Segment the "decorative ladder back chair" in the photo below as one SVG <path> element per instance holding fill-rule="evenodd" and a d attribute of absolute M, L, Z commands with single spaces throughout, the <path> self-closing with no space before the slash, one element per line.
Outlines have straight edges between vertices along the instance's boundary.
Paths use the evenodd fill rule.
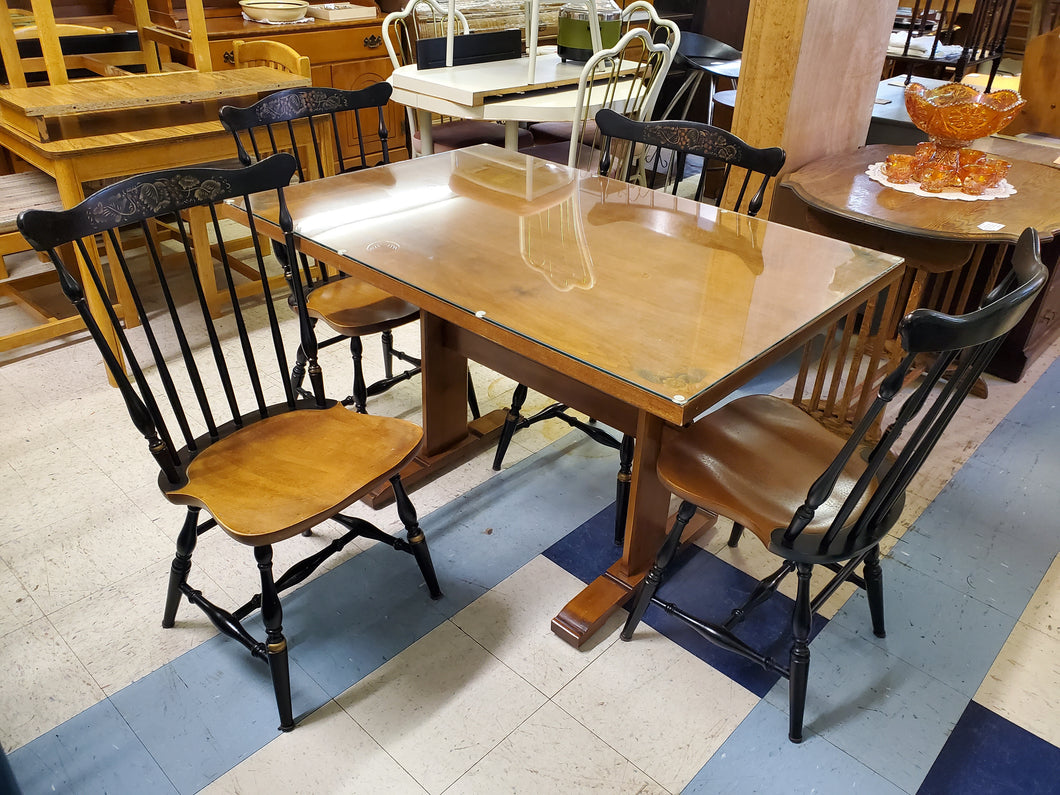
<path fill-rule="evenodd" d="M 531 125 L 530 130 L 541 143 L 530 150 L 529 154 L 584 170 L 596 169 L 601 141 L 593 117 L 599 108 L 611 108 L 630 118 L 645 120 L 651 118 L 662 87 L 680 42 L 681 34 L 675 23 L 659 17 L 654 8 L 642 0 L 638 0 L 624 9 L 622 19 L 625 31 L 615 46 L 595 52 L 586 62 L 580 75 L 572 122 L 544 122 Z M 650 28 L 632 27 L 631 21 L 642 13 L 648 13 Z"/>
<path fill-rule="evenodd" d="M 984 90 L 989 91 L 1004 54 L 1006 38 L 1017 0 L 976 0 L 970 15 L 957 15 L 958 3 L 954 0 L 905 0 L 896 19 L 897 30 L 892 34 L 886 58 L 892 67 L 906 71 L 907 83 L 913 74 L 936 77 L 951 76 L 954 82 L 960 82 L 965 74 L 984 63 L 990 63 L 989 77 Z"/>
<path fill-rule="evenodd" d="M 721 206 L 727 194 L 736 193 L 728 208 L 754 217 L 760 211 L 769 181 L 778 174 L 785 161 L 785 151 L 777 147 L 759 149 L 749 145 L 733 134 L 703 123 L 679 121 L 636 122 L 605 108 L 597 114 L 596 121 L 604 141 L 600 173 L 614 178 L 643 184 L 649 187 Z M 685 180 L 689 155 L 703 159 L 698 178 L 694 173 Z"/>
<path fill-rule="evenodd" d="M 1029 228 L 1021 237 L 1013 256 L 1013 272 L 988 296 L 980 310 L 954 317 L 929 309 L 916 309 L 900 322 L 899 333 L 905 353 L 896 368 L 886 376 L 871 407 L 848 439 L 833 433 L 787 401 L 766 394 L 740 398 L 686 428 L 676 429 L 664 440 L 656 468 L 661 481 L 683 501 L 653 567 L 634 594 L 632 609 L 620 637 L 629 641 L 650 603 L 658 606 L 712 642 L 789 679 L 789 738 L 801 742 L 810 657 L 809 644 L 812 615 L 846 580 L 866 589 L 874 634 L 885 636 L 879 543 L 902 514 L 905 491 L 1008 332 L 1019 321 L 1047 281 L 1048 273 L 1039 259 L 1037 234 Z M 720 623 L 713 623 L 666 601 L 659 587 L 678 550 L 682 531 L 697 509 L 715 512 L 735 521 L 729 544 L 734 547 L 746 527 L 782 562 L 779 570 L 760 582 L 745 602 Z M 793 571 L 797 576 L 797 593 L 791 619 L 792 646 L 787 666 L 737 636 L 735 630 L 748 614 L 774 594 L 782 579 Z M 905 397 L 879 441 L 868 445 L 865 436 L 897 395 L 916 358 L 927 355 L 936 357 L 925 378 Z M 810 595 L 811 573 L 816 564 L 836 572 L 815 598 Z M 854 572 L 863 563 L 863 578 Z"/>
<path fill-rule="evenodd" d="M 420 39 L 447 36 L 448 10 L 434 0 L 410 0 L 402 10 L 390 13 L 383 21 L 382 37 L 394 69 L 416 63 L 416 44 Z M 486 121 L 443 117 L 440 122 L 431 124 L 430 133 L 433 153 L 442 152 L 483 143 L 504 147 L 505 129 L 503 124 Z M 407 116 L 411 154 L 414 158 L 422 153 L 422 132 L 416 109 L 407 107 Z M 455 35 L 465 35 L 470 32 L 466 16 L 458 10 L 454 14 Z M 519 130 L 518 147 L 522 149 L 533 145 L 533 138 L 528 130 Z"/>
<path fill-rule="evenodd" d="M 293 252 L 292 224 L 282 194 L 296 168 L 292 156 L 281 154 L 240 170 L 193 168 L 149 173 L 106 187 L 71 210 L 56 212 L 29 210 L 19 216 L 19 228 L 36 250 L 49 253 L 65 291 L 94 337 L 131 417 L 160 468 L 159 485 L 168 501 L 188 507 L 172 566 L 162 626 L 173 627 L 181 595 L 200 608 L 221 632 L 245 645 L 252 655 L 269 663 L 283 731 L 294 726 L 279 592 L 298 584 L 357 535 L 372 538 L 414 555 L 433 599 L 441 596 L 426 543 L 398 474 L 421 448 L 422 429 L 402 420 L 358 415 L 325 398 L 312 327 L 304 305 L 304 293 L 297 269 L 292 272 L 292 291 L 299 318 L 294 327 L 308 356 L 312 395 L 303 400 L 290 387 L 283 329 L 267 286 L 265 306 L 246 313 L 233 300 L 233 314 L 215 323 L 203 295 L 181 211 L 194 206 L 207 208 L 214 232 L 223 240 L 218 203 L 234 198 L 249 207 L 253 194 L 267 191 L 278 198 L 286 249 Z M 111 310 L 110 315 L 132 376 L 119 365 L 87 306 L 70 262 L 64 262 L 57 248 L 73 241 L 84 257 L 99 235 L 110 238 L 142 322 L 142 332 L 126 334 Z M 253 550 L 261 578 L 261 593 L 231 612 L 213 604 L 188 582 L 197 536 L 216 525 Z M 302 533 L 331 518 L 349 531 L 275 579 L 272 573 L 272 545 Z M 408 540 L 393 538 L 366 521 L 339 513 L 369 491 L 390 480 Z M 164 267 L 149 224 L 158 215 L 173 215 L 182 232 L 182 268 Z M 252 636 L 241 621 L 260 606 L 267 635 L 263 643 Z M 137 258 L 128 239 L 118 246 L 119 227 L 139 227 L 144 242 Z M 264 272 L 263 250 L 256 246 L 257 266 Z M 102 275 L 92 269 L 91 277 L 102 290 Z M 190 294 L 191 305 L 181 304 L 180 296 Z"/>
<path fill-rule="evenodd" d="M 384 111 L 393 89 L 388 83 L 382 82 L 357 91 L 320 87 L 295 88 L 275 93 L 246 108 L 227 106 L 220 110 L 221 122 L 235 136 L 240 162 L 247 164 L 278 151 L 291 151 L 297 159 L 297 177 L 303 181 L 389 162 Z M 343 402 L 365 413 L 367 399 L 419 373 L 420 360 L 393 347 L 393 329 L 418 319 L 419 309 L 357 279 L 336 277 L 318 263 L 316 279 L 304 255 L 298 255 L 306 285 L 308 315 L 327 324 L 336 335 L 321 343 L 321 348 L 348 339 L 353 360 L 353 392 Z M 370 385 L 366 384 L 362 362 L 362 336 L 381 332 L 385 377 Z M 301 390 L 305 374 L 306 352 L 299 350 L 290 378 L 296 390 Z M 377 131 L 380 148 L 378 155 L 369 152 L 370 134 Z M 353 131 L 358 144 L 354 152 L 343 145 Z M 292 267 L 281 249 L 278 254 L 289 279 Z M 395 374 L 395 360 L 412 365 L 409 369 Z"/>

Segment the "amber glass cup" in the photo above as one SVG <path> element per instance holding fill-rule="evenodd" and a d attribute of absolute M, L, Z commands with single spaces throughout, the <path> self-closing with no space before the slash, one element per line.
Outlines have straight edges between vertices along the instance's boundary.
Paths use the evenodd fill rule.
<path fill-rule="evenodd" d="M 960 150 L 958 154 L 958 165 L 959 169 L 963 169 L 969 165 L 982 162 L 986 156 L 984 152 L 974 149 L 966 148 Z"/>
<path fill-rule="evenodd" d="M 933 193 L 939 193 L 955 185 L 956 179 L 954 173 L 946 169 L 934 166 L 928 166 L 923 169 L 920 179 L 920 188 L 926 192 Z"/>
<path fill-rule="evenodd" d="M 892 154 L 887 156 L 884 170 L 887 177 L 890 182 L 898 184 L 902 184 L 910 182 L 913 176 L 913 172 L 916 165 L 916 159 L 914 155 L 904 154 Z"/>

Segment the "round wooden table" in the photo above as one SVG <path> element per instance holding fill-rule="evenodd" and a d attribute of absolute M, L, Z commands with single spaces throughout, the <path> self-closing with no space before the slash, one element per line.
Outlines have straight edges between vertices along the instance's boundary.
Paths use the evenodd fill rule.
<path fill-rule="evenodd" d="M 1043 261 L 1054 271 L 1060 249 L 1060 168 L 1047 164 L 1060 155 L 1060 149 L 1010 139 L 988 138 L 977 141 L 974 147 L 1006 158 L 1013 164 L 1008 177 L 1018 193 L 1000 200 L 970 202 L 918 196 L 892 189 L 869 178 L 865 169 L 894 152 L 912 152 L 912 147 L 875 145 L 812 162 L 783 178 L 774 197 L 770 219 L 906 258 L 902 298 L 906 307 L 927 306 L 951 313 L 968 312 L 994 283 L 1009 249 L 1026 227 L 1035 227 L 1043 242 Z M 1007 341 L 990 370 L 1001 377 L 1018 380 L 1027 364 L 1060 332 L 1054 305 L 1060 298 L 1051 284 Z"/>

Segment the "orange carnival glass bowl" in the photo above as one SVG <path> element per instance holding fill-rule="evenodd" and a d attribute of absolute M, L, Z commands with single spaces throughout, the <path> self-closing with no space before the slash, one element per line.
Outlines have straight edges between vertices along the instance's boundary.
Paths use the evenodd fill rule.
<path fill-rule="evenodd" d="M 915 125 L 930 137 L 933 148 L 926 164 L 956 173 L 960 167 L 959 152 L 975 140 L 992 134 L 1002 129 L 1014 119 L 1025 102 L 1017 92 L 1008 89 L 985 93 L 972 86 L 952 82 L 930 90 L 915 82 L 906 87 L 905 96 L 907 112 Z"/>

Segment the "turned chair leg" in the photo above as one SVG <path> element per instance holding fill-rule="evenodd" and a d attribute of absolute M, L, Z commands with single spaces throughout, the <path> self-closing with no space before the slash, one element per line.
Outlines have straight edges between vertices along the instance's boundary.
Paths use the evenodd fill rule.
<path fill-rule="evenodd" d="M 408 542 L 433 600 L 439 599 L 442 595 L 427 543 L 422 530 L 419 525 L 415 509 L 401 481 L 399 476 L 395 475 L 390 481 L 394 492 L 396 505 L 399 517 L 406 529 Z"/>
<path fill-rule="evenodd" d="M 884 606 L 882 568 L 880 564 L 879 548 L 877 544 L 867 555 L 864 562 L 863 573 L 869 605 L 872 626 L 874 635 L 880 638 L 886 637 L 884 618 Z"/>
<path fill-rule="evenodd" d="M 810 585 L 812 570 L 812 564 L 798 563 L 797 568 L 798 583 L 795 604 L 792 615 L 792 625 L 793 643 L 790 655 L 789 674 L 789 739 L 796 744 L 803 740 L 803 723 L 807 690 L 810 655 L 809 646 L 809 637 L 812 619 Z"/>
<path fill-rule="evenodd" d="M 501 431 L 493 464 L 493 470 L 500 471 L 506 453 L 521 417 L 520 411 L 526 399 L 528 390 L 524 384 L 518 384 L 514 391 L 510 408 Z"/>
<path fill-rule="evenodd" d="M 272 549 L 270 545 L 255 547 L 254 552 L 261 579 L 261 615 L 266 631 L 266 649 L 280 721 L 279 730 L 289 731 L 294 728 L 287 643 L 282 631 L 282 610 L 277 589 L 272 575 Z"/>
<path fill-rule="evenodd" d="M 390 330 L 386 330 L 381 333 L 382 356 L 384 367 L 384 374 L 386 379 L 393 378 L 393 335 Z"/>
<path fill-rule="evenodd" d="M 622 438 L 619 450 L 619 468 L 617 476 L 616 495 L 616 515 L 614 533 L 614 545 L 621 547 L 624 543 L 624 532 L 627 519 L 631 484 L 632 463 L 635 449 L 635 438 L 626 433 Z"/>
<path fill-rule="evenodd" d="M 360 337 L 350 337 L 350 347 L 353 363 L 354 379 L 351 400 L 357 413 L 366 414 L 367 388 L 363 372 L 362 360 L 363 356 L 363 347 Z"/>
<path fill-rule="evenodd" d="M 175 618 L 182 594 L 183 587 L 186 583 L 191 566 L 191 557 L 197 541 L 197 530 L 200 507 L 189 507 L 183 526 L 178 536 L 176 547 L 176 552 L 171 568 L 162 624 L 163 628 L 172 628 L 175 623 Z"/>
<path fill-rule="evenodd" d="M 643 616 L 661 582 L 663 572 L 673 560 L 678 550 L 683 531 L 696 511 L 696 506 L 684 500 L 680 506 L 672 528 L 659 551 L 651 570 L 634 593 L 634 603 L 620 636 L 622 640 L 629 641 Z"/>

